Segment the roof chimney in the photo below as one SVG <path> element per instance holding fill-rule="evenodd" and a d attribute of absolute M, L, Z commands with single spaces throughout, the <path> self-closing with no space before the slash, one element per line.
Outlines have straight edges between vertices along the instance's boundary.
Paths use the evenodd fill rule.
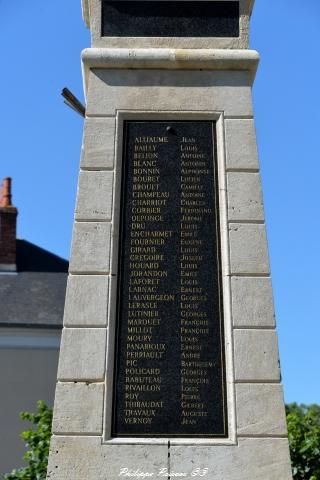
<path fill-rule="evenodd" d="M 11 178 L 6 177 L 3 180 L 2 186 L 0 190 L 0 272 L 12 272 L 16 271 L 16 221 L 18 212 L 11 202 Z"/>

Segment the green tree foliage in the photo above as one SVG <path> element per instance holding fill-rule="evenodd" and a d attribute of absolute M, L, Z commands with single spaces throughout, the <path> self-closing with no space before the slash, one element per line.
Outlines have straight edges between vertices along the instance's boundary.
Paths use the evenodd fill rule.
<path fill-rule="evenodd" d="M 294 403 L 286 406 L 288 430 L 293 474 L 294 480 L 320 480 L 320 405 L 299 405 Z"/>
<path fill-rule="evenodd" d="M 49 450 L 49 445 L 51 436 L 52 410 L 42 401 L 37 401 L 37 412 L 35 413 L 21 412 L 20 417 L 24 420 L 31 422 L 36 426 L 36 430 L 30 429 L 22 433 L 21 437 L 25 442 L 28 450 L 23 457 L 27 464 L 25 468 L 14 470 L 11 473 L 4 476 L 4 480 L 45 480 L 46 474 Z"/>

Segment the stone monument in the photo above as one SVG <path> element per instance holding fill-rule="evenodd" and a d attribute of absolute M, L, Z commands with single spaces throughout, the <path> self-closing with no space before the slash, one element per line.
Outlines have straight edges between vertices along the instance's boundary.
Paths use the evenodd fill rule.
<path fill-rule="evenodd" d="M 253 0 L 198 1 L 83 0 L 83 15 L 92 35 L 92 47 L 81 53 L 87 105 L 58 376 L 48 477 L 53 480 L 113 480 L 124 477 L 153 478 L 185 478 L 202 477 L 212 480 L 287 480 L 292 479 L 279 365 L 267 245 L 253 115 L 251 91 L 259 58 L 257 51 L 248 50 L 249 24 Z"/>

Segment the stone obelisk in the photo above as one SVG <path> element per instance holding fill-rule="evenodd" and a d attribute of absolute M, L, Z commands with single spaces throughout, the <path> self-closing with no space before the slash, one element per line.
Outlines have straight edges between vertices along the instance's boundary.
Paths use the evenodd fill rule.
<path fill-rule="evenodd" d="M 125 1 L 83 0 L 83 17 L 92 34 L 92 46 L 81 53 L 87 107 L 84 132 L 55 403 L 48 480 L 114 480 L 122 477 L 185 478 L 202 477 L 212 480 L 287 480 L 292 479 L 279 362 L 268 254 L 252 104 L 251 90 L 260 56 L 248 47 L 252 0 Z"/>

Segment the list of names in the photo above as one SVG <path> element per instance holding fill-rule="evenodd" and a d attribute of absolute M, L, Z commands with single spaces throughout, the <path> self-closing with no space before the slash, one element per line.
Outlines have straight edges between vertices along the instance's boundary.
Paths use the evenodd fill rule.
<path fill-rule="evenodd" d="M 122 220 L 119 253 L 117 328 L 113 409 L 113 436 L 131 437 L 184 436 L 225 437 L 227 433 L 226 424 L 226 410 L 222 295 L 220 275 L 219 212 L 214 144 L 214 122 L 145 122 L 131 121 L 125 123 L 124 138 Z"/>

